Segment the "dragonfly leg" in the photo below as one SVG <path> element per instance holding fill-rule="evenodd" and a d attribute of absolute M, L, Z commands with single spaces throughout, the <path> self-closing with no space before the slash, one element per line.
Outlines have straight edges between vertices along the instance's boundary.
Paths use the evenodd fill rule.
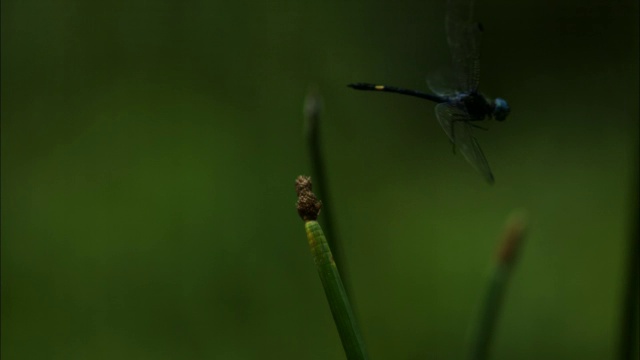
<path fill-rule="evenodd" d="M 488 129 L 484 127 L 482 127 L 471 122 L 469 122 L 470 125 L 476 128 L 486 131 L 488 131 Z"/>
<path fill-rule="evenodd" d="M 461 120 L 451 120 L 451 150 L 455 156 L 456 152 L 456 137 L 455 128 L 453 127 L 453 123 L 457 121 L 463 121 Z"/>

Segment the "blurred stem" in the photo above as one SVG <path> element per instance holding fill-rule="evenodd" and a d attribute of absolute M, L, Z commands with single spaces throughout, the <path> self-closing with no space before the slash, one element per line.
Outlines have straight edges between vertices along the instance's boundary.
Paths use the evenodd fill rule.
<path fill-rule="evenodd" d="M 481 309 L 480 315 L 473 336 L 473 341 L 470 358 L 473 360 L 484 360 L 488 358 L 495 331 L 496 326 L 502 307 L 503 301 L 510 276 L 523 240 L 525 231 L 524 216 L 521 214 L 514 214 L 508 222 L 505 233 L 497 253 L 497 262 L 488 284 L 487 291 Z"/>
<path fill-rule="evenodd" d="M 502 304 L 509 274 L 509 269 L 503 265 L 498 265 L 495 269 L 489 282 L 488 289 L 484 300 L 480 319 L 474 337 L 475 337 L 472 352 L 471 359 L 476 360 L 483 360 L 488 358 L 489 351 L 493 337 L 497 320 Z"/>
<path fill-rule="evenodd" d="M 322 101 L 316 90 L 311 90 L 305 100 L 304 108 L 306 140 L 310 157 L 312 178 L 318 194 L 325 202 L 323 209 L 324 214 L 322 223 L 326 234 L 327 233 L 329 246 L 332 251 L 335 263 L 342 273 L 346 289 L 349 290 L 345 265 L 341 243 L 338 240 L 333 221 L 333 211 L 331 211 L 331 201 L 322 150 L 319 127 L 322 108 Z"/>
<path fill-rule="evenodd" d="M 298 201 L 297 205 L 298 213 L 305 222 L 305 228 L 310 249 L 330 307 L 331 312 L 339 334 L 347 359 L 352 360 L 368 359 L 364 343 L 346 292 L 329 246 L 320 225 L 316 220 L 322 204 L 311 191 L 311 178 L 300 176 L 296 182 L 296 189 L 298 193 Z"/>
<path fill-rule="evenodd" d="M 640 262 L 639 260 L 640 246 L 640 232 L 638 220 L 640 213 L 640 200 L 638 190 L 638 181 L 639 177 L 636 169 L 635 180 L 632 182 L 635 186 L 631 216 L 632 227 L 627 250 L 627 255 L 625 276 L 621 310 L 618 356 L 619 360 L 629 360 L 638 358 L 638 329 L 639 323 L 638 302 Z"/>

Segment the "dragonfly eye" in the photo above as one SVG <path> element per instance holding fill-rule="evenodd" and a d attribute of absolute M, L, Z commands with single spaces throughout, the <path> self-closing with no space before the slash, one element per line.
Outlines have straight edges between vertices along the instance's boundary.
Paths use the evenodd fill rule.
<path fill-rule="evenodd" d="M 498 121 L 504 121 L 509 113 L 510 112 L 510 108 L 506 101 L 504 99 L 500 98 L 496 98 L 494 101 L 493 117 Z"/>

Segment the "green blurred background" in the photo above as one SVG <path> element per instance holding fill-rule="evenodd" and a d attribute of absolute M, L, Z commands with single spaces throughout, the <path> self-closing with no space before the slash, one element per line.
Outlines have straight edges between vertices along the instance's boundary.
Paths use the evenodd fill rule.
<path fill-rule="evenodd" d="M 476 17 L 484 23 L 481 89 L 489 95 L 507 98 L 513 110 L 509 119 L 477 135 L 497 179 L 489 187 L 459 155 L 454 156 L 429 102 L 393 95 L 351 91 L 345 84 L 362 80 L 426 90 L 425 76 L 450 61 L 444 31 L 445 2 L 337 1 L 117 1 L 113 2 L 2 0 L 1 245 L 2 275 L 2 357 L 8 359 L 338 359 L 344 357 L 295 207 L 294 178 L 310 171 L 303 132 L 302 103 L 312 83 L 323 95 L 322 135 L 337 229 L 342 239 L 354 301 L 372 359 L 460 359 L 466 356 L 469 328 L 482 297 L 496 244 L 508 215 L 517 207 L 528 210 L 532 228 L 507 296 L 493 353 L 495 359 L 607 359 L 615 352 L 626 244 L 630 226 L 638 146 L 638 2 L 634 0 L 540 1 L 477 0 Z"/>

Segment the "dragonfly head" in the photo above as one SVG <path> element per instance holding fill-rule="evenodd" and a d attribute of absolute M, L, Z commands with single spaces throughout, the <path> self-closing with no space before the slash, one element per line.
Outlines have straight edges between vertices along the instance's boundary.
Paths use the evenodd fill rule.
<path fill-rule="evenodd" d="M 509 113 L 510 112 L 510 108 L 506 101 L 504 99 L 500 98 L 496 98 L 494 101 L 493 112 L 493 117 L 498 121 L 504 121 Z"/>

